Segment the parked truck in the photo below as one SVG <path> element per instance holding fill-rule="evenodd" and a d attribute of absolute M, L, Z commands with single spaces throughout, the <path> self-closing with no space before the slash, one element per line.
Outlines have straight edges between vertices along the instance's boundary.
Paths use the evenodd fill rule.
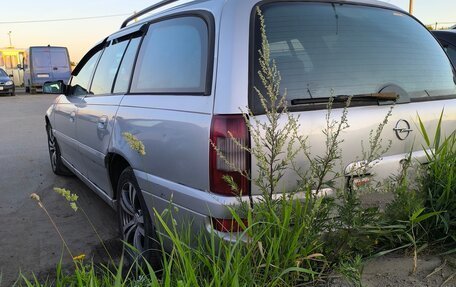
<path fill-rule="evenodd" d="M 42 91 L 42 87 L 45 82 L 62 80 L 66 83 L 69 79 L 71 74 L 71 69 L 69 56 L 67 48 L 47 45 L 49 46 L 36 46 L 30 47 L 27 51 L 27 56 L 24 60 L 23 66 L 24 72 L 24 85 L 27 93 L 34 93 Z"/>

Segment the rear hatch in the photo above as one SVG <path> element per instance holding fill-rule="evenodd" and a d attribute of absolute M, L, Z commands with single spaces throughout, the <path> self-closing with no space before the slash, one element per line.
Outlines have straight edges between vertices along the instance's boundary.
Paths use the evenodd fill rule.
<path fill-rule="evenodd" d="M 63 80 L 66 81 L 69 79 L 71 73 L 69 59 L 67 49 L 63 47 L 33 47 L 31 54 L 33 69 L 33 83 L 36 85 L 42 85 L 44 82 L 49 81 Z"/>
<path fill-rule="evenodd" d="M 292 115 L 299 118 L 299 133 L 307 138 L 311 157 L 324 156 L 327 136 L 323 133 L 327 125 L 327 103 L 330 97 L 335 99 L 330 120 L 340 121 L 346 98 L 353 97 L 348 112 L 348 126 L 341 134 L 341 157 L 334 170 L 343 174 L 335 184 L 344 185 L 356 175 L 363 180 L 380 182 L 398 173 L 405 158 L 410 154 L 421 162 L 426 161 L 422 149 L 424 142 L 419 131 L 418 114 L 429 134 L 434 133 L 440 114 L 444 111 L 442 128 L 447 135 L 456 129 L 456 88 L 453 68 L 443 50 L 424 26 L 404 12 L 382 7 L 332 3 L 286 2 L 268 3 L 260 6 L 264 18 L 271 59 L 275 62 L 282 78 L 280 84 L 281 95 L 286 93 L 287 106 Z M 251 80 L 249 106 L 258 121 L 266 123 L 267 118 L 254 87 L 267 94 L 258 73 L 260 69 L 261 31 L 259 17 L 255 12 L 252 43 Z M 354 168 L 363 164 L 377 130 L 386 117 L 387 121 L 379 138 L 381 149 L 387 151 L 377 156 L 369 169 L 360 172 Z M 279 183 L 281 189 L 288 190 L 294 187 L 298 177 L 289 169 Z M 309 170 L 309 161 L 302 155 L 296 159 L 296 166 Z M 252 177 L 258 177 L 257 159 L 252 158 Z M 259 189 L 252 185 L 252 194 L 259 194 Z M 399 98 L 394 102 L 390 95 L 395 95 Z M 285 124 L 287 118 L 283 116 L 281 125 Z M 387 116 L 392 108 L 392 115 Z"/>

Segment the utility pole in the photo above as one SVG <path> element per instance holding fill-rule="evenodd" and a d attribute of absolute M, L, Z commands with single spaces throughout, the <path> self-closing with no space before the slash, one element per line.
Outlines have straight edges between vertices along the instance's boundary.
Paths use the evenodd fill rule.
<path fill-rule="evenodd" d="M 8 33 L 9 39 L 9 43 L 10 45 L 8 46 L 12 47 L 12 43 L 11 36 L 12 31 L 9 31 Z"/>
<path fill-rule="evenodd" d="M 409 13 L 412 14 L 413 14 L 413 3 L 414 5 L 413 1 L 415 0 L 409 0 Z"/>

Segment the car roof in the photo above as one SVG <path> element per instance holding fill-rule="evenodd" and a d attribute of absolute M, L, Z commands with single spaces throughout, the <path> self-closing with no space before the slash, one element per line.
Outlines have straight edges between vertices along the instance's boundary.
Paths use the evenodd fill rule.
<path fill-rule="evenodd" d="M 451 44 L 456 46 L 456 30 L 433 30 L 435 31 L 431 31 L 439 40 L 443 40 Z"/>
<path fill-rule="evenodd" d="M 196 0 L 183 0 L 179 1 L 172 1 L 168 4 L 166 4 L 146 14 L 147 16 L 134 23 L 129 25 L 125 28 L 121 29 L 122 30 L 127 28 L 141 25 L 148 21 L 149 21 L 156 17 L 167 13 L 171 11 L 183 8 L 190 7 L 193 5 L 209 1 L 214 2 L 219 2 L 221 10 L 225 5 L 248 5 L 252 3 L 257 3 L 262 1 L 260 0 Z M 354 4 L 379 7 L 391 9 L 396 10 L 407 13 L 407 12 L 400 8 L 392 4 L 386 2 L 375 0 L 300 0 L 303 2 L 314 2 L 331 3 Z M 285 2 L 287 0 L 277 0 L 277 2 L 283 1 Z"/>

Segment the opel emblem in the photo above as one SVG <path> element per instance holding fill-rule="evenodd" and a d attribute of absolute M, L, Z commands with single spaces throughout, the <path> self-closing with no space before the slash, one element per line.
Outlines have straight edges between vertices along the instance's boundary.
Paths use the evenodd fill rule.
<path fill-rule="evenodd" d="M 396 135 L 399 140 L 405 140 L 413 130 L 410 127 L 410 125 L 408 121 L 402 119 L 397 122 L 395 128 L 392 130 L 394 130 Z"/>

